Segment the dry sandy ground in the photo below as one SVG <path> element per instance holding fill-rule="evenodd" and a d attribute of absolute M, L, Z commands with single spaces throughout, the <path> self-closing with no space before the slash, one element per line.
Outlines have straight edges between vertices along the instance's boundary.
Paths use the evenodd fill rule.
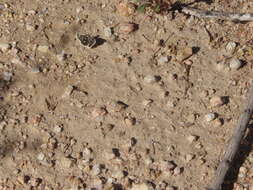
<path fill-rule="evenodd" d="M 0 142 L 1 146 L 0 175 L 1 180 L 0 189 L 62 189 L 66 190 L 86 189 L 179 190 L 202 190 L 210 182 L 242 109 L 243 103 L 252 79 L 253 49 L 252 43 L 253 31 L 253 23 L 236 23 L 225 21 L 200 19 L 188 16 L 176 11 L 167 15 L 156 14 L 149 10 L 146 14 L 135 12 L 133 7 L 129 9 L 129 15 L 125 15 L 124 10 L 119 8 L 119 0 L 5 0 L 0 3 L 0 69 L 1 79 Z M 224 189 L 253 190 L 253 173 L 252 130 L 249 129 L 234 167 L 226 181 Z M 242 1 L 232 0 L 217 0 L 210 4 L 200 1 L 190 6 L 214 10 L 245 12 L 253 12 L 253 3 L 249 0 Z M 81 45 L 76 34 L 98 36 L 96 47 L 88 48 Z"/>

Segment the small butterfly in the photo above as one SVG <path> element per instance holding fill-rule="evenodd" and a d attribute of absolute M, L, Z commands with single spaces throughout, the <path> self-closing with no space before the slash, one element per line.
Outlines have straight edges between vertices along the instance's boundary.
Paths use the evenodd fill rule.
<path fill-rule="evenodd" d="M 97 38 L 96 36 L 92 36 L 88 34 L 83 35 L 79 34 L 76 35 L 76 36 L 82 46 L 89 48 L 93 48 L 96 44 L 97 42 Z"/>

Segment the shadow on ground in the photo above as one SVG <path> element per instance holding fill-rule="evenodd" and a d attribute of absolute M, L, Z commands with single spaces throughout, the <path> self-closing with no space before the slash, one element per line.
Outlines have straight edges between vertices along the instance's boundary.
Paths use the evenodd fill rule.
<path fill-rule="evenodd" d="M 6 92 L 8 91 L 10 87 L 13 83 L 12 81 L 7 81 L 3 79 L 0 76 L 0 123 L 3 122 L 7 120 L 7 114 L 9 106 L 9 105 L 6 104 L 5 99 Z M 6 139 L 3 134 L 3 138 L 0 139 L 0 158 L 1 158 L 10 153 L 13 151 L 13 143 Z M 1 123 L 1 128 L 3 127 Z"/>
<path fill-rule="evenodd" d="M 239 170 L 253 149 L 253 123 L 248 126 L 248 132 L 246 136 L 243 140 L 240 146 L 235 159 L 232 165 L 235 167 L 233 167 L 229 170 L 227 175 L 225 179 L 225 182 L 222 187 L 222 190 L 233 190 L 234 188 L 234 183 L 238 181 Z"/>

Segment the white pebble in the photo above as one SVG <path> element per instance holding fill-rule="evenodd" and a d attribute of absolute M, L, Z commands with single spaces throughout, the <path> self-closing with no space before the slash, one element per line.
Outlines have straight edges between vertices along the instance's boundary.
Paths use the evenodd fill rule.
<path fill-rule="evenodd" d="M 213 125 L 216 127 L 219 127 L 223 125 L 223 123 L 222 119 L 218 118 L 213 121 Z"/>
<path fill-rule="evenodd" d="M 43 53 L 47 53 L 49 49 L 49 47 L 45 45 L 39 45 L 37 49 L 39 49 L 37 50 Z"/>
<path fill-rule="evenodd" d="M 153 163 L 153 159 L 150 157 L 146 157 L 148 158 L 144 159 L 144 163 L 148 166 Z"/>
<path fill-rule="evenodd" d="M 37 159 L 40 161 L 44 160 L 45 156 L 42 152 L 37 155 Z"/>
<path fill-rule="evenodd" d="M 235 42 L 228 42 L 228 43 L 225 48 L 228 54 L 233 54 L 237 45 Z"/>
<path fill-rule="evenodd" d="M 8 72 L 4 72 L 3 75 L 3 80 L 8 81 L 8 82 L 12 79 L 13 73 Z"/>
<path fill-rule="evenodd" d="M 74 89 L 75 88 L 71 85 L 68 85 L 64 92 L 62 96 L 62 98 L 65 98 L 70 96 Z"/>
<path fill-rule="evenodd" d="M 116 158 L 115 154 L 112 152 L 104 152 L 104 158 L 109 161 L 110 160 L 114 159 L 115 158 Z"/>
<path fill-rule="evenodd" d="M 36 11 L 34 10 L 29 10 L 27 13 L 30 15 L 35 15 L 36 13 Z"/>
<path fill-rule="evenodd" d="M 92 171 L 92 175 L 95 176 L 96 176 L 101 173 L 101 166 L 99 164 L 95 164 L 94 166 L 93 164 Z"/>
<path fill-rule="evenodd" d="M 36 74 L 40 73 L 40 68 L 38 67 L 32 67 L 30 70 L 30 72 Z"/>
<path fill-rule="evenodd" d="M 144 77 L 144 82 L 149 83 L 147 84 L 151 84 L 159 81 L 160 79 L 160 77 L 153 75 L 148 75 Z"/>
<path fill-rule="evenodd" d="M 59 62 L 64 62 L 62 61 L 66 60 L 67 56 L 65 52 L 64 51 L 62 52 L 61 53 L 56 55 L 57 58 Z"/>
<path fill-rule="evenodd" d="M 114 171 L 112 175 L 112 177 L 117 179 L 117 180 L 121 179 L 125 177 L 124 172 L 120 170 L 116 170 L 118 171 Z"/>
<path fill-rule="evenodd" d="M 230 62 L 229 67 L 233 70 L 237 70 L 242 67 L 242 63 L 239 59 L 235 58 L 231 59 Z"/>
<path fill-rule="evenodd" d="M 169 62 L 169 60 L 168 56 L 161 56 L 158 60 L 158 64 L 164 64 Z"/>
<path fill-rule="evenodd" d="M 185 157 L 185 161 L 188 162 L 189 162 L 194 159 L 195 155 L 191 154 L 187 154 Z"/>
<path fill-rule="evenodd" d="M 8 43 L 0 43 L 0 50 L 3 52 L 5 52 L 11 48 L 11 45 Z"/>
<path fill-rule="evenodd" d="M 74 160 L 70 159 L 71 158 L 62 157 L 60 161 L 62 166 L 65 168 L 71 168 L 74 164 Z"/>
<path fill-rule="evenodd" d="M 26 30 L 31 32 L 35 31 L 36 27 L 30 24 L 26 24 Z"/>
<path fill-rule="evenodd" d="M 197 142 L 198 137 L 195 135 L 191 135 L 187 137 L 187 140 L 191 143 L 195 142 L 196 140 Z"/>
<path fill-rule="evenodd" d="M 168 186 L 167 185 L 166 190 L 176 190 L 177 188 L 173 186 Z"/>
<path fill-rule="evenodd" d="M 221 62 L 216 63 L 216 65 L 215 65 L 217 70 L 220 71 L 227 71 L 225 72 L 229 71 L 229 67 L 228 64 L 223 61 Z"/>
<path fill-rule="evenodd" d="M 147 183 L 142 183 L 140 184 L 133 184 L 133 185 L 131 189 L 132 190 L 154 190 L 154 188 L 152 187 L 153 186 Z"/>
<path fill-rule="evenodd" d="M 247 172 L 247 168 L 246 168 L 242 166 L 242 167 L 239 168 L 239 173 L 244 174 L 248 173 Z"/>
<path fill-rule="evenodd" d="M 174 101 L 170 101 L 170 99 L 167 103 L 167 106 L 170 108 L 174 108 L 176 106 L 176 102 Z"/>
<path fill-rule="evenodd" d="M 173 171 L 174 173 L 174 175 L 178 175 L 182 173 L 183 169 L 182 168 L 177 166 Z"/>
<path fill-rule="evenodd" d="M 153 101 L 154 100 L 149 99 L 145 99 L 145 101 L 144 99 L 142 103 L 145 107 L 150 105 Z"/>
<path fill-rule="evenodd" d="M 209 113 L 205 115 L 205 120 L 208 122 L 212 121 L 216 118 L 216 114 L 214 113 Z"/>
<path fill-rule="evenodd" d="M 91 155 L 92 151 L 91 149 L 86 147 L 85 149 L 84 147 L 83 153 L 82 151 L 83 157 L 87 157 Z"/>
<path fill-rule="evenodd" d="M 62 132 L 62 127 L 58 125 L 57 124 L 54 128 L 54 132 L 57 133 L 58 133 Z"/>
<path fill-rule="evenodd" d="M 219 96 L 215 96 L 211 98 L 210 101 L 210 105 L 213 107 L 217 107 L 222 106 L 225 102 L 223 97 Z"/>
<path fill-rule="evenodd" d="M 112 28 L 111 27 L 107 27 L 105 28 L 104 29 L 104 33 L 105 37 L 109 37 L 108 38 L 112 36 Z"/>

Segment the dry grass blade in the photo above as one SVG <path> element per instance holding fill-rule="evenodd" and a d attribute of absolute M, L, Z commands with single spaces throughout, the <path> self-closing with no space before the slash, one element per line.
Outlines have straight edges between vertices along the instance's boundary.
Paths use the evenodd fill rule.
<path fill-rule="evenodd" d="M 203 10 L 195 8 L 188 7 L 184 7 L 182 10 L 183 13 L 194 16 L 202 18 L 210 18 L 226 20 L 237 21 L 242 22 L 246 22 L 253 21 L 253 14 L 247 13 L 228 13 L 216 11 L 211 11 Z"/>

